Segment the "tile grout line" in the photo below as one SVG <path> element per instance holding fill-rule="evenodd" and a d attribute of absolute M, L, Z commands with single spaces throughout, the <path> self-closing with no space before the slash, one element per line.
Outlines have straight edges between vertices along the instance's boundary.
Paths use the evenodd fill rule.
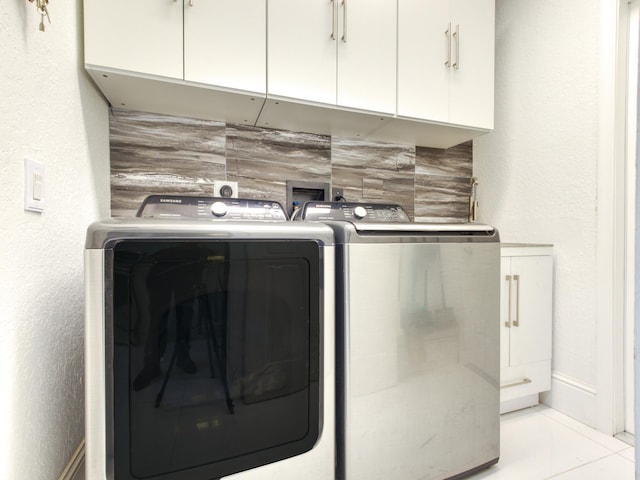
<path fill-rule="evenodd" d="M 560 477 L 562 475 L 564 475 L 572 471 L 580 469 L 588 465 L 590 465 L 610 457 L 613 456 L 621 456 L 614 452 L 610 452 L 610 453 L 601 457 L 588 461 L 577 466 L 571 468 L 562 472 L 557 473 L 545 478 L 544 480 L 549 480 Z M 629 461 L 628 460 L 621 457 L 625 460 Z M 575 432 L 578 433 L 580 432 Z"/>
<path fill-rule="evenodd" d="M 617 441 L 623 445 L 620 449 L 612 450 L 609 446 L 605 445 L 599 441 L 592 438 L 583 433 L 577 429 L 565 423 L 551 415 L 547 415 L 545 412 L 546 409 L 553 410 L 551 407 L 548 407 L 540 410 L 540 413 L 547 418 L 577 434 L 578 434 L 596 444 L 601 446 L 606 449 L 612 453 L 616 454 L 624 450 L 628 447 L 631 448 L 636 448 L 619 440 L 612 436 L 610 438 Z M 585 428 L 592 428 L 570 417 L 566 417 L 573 422 L 577 422 Z M 599 434 L 607 436 L 607 435 L 597 430 L 593 429 L 593 431 Z M 561 412 L 555 411 L 561 414 Z"/>

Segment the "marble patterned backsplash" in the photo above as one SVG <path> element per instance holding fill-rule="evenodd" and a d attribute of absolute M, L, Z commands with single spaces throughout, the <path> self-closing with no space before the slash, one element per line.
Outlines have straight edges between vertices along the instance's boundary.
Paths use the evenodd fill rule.
<path fill-rule="evenodd" d="M 219 122 L 117 109 L 111 109 L 110 116 L 111 183 L 111 212 L 113 217 L 134 216 L 143 199 L 152 194 L 213 195 L 213 180 L 238 181 L 240 197 L 274 199 L 286 206 L 286 180 L 327 182 L 334 188 L 342 188 L 347 201 L 399 203 L 416 221 L 435 222 L 467 222 L 472 172 L 472 143 L 468 142 L 446 150 L 385 143 L 376 143 L 345 138 L 228 124 Z"/>

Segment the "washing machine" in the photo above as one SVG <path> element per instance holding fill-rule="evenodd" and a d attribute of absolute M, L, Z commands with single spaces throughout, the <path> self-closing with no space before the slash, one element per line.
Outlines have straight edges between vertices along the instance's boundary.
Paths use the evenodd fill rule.
<path fill-rule="evenodd" d="M 321 222 L 334 229 L 336 246 L 336 278 L 337 480 L 437 480 L 461 478 L 496 463 L 499 457 L 499 353 L 500 253 L 498 232 L 492 226 L 476 224 L 428 224 L 412 222 L 399 205 L 337 202 L 307 202 L 302 209 L 301 218 L 307 222 Z"/>
<path fill-rule="evenodd" d="M 136 218 L 107 220 L 92 224 L 87 230 L 85 256 L 86 304 L 85 343 L 86 379 L 86 480 L 250 480 L 325 480 L 334 478 L 335 459 L 334 396 L 334 256 L 333 231 L 325 225 L 289 222 L 278 202 L 264 200 L 168 196 L 152 196 L 145 201 Z"/>

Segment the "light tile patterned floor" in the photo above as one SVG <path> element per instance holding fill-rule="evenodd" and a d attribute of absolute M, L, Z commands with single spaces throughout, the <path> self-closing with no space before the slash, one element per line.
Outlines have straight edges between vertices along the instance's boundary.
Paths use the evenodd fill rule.
<path fill-rule="evenodd" d="M 506 414 L 501 417 L 501 456 L 498 464 L 469 478 L 473 480 L 487 479 L 496 480 L 634 480 L 634 448 L 619 440 L 601 433 L 556 411 L 545 406 L 540 405 L 532 408 Z"/>
<path fill-rule="evenodd" d="M 501 458 L 498 464 L 469 478 L 469 480 L 548 480 L 634 480 L 634 448 L 623 442 L 592 429 L 546 406 L 540 405 L 535 407 L 507 414 L 501 417 Z M 85 480 L 84 471 L 79 471 L 74 480 Z"/>

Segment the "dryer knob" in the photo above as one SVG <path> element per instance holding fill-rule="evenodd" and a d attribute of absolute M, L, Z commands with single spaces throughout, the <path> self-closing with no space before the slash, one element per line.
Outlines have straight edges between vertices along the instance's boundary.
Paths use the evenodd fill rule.
<path fill-rule="evenodd" d="M 226 215 L 227 213 L 227 207 L 225 203 L 223 202 L 214 202 L 211 207 L 211 213 L 216 217 L 222 217 Z"/>
<path fill-rule="evenodd" d="M 361 206 L 358 206 L 354 208 L 353 212 L 354 216 L 358 219 L 361 219 L 367 216 L 367 212 L 365 208 Z"/>

